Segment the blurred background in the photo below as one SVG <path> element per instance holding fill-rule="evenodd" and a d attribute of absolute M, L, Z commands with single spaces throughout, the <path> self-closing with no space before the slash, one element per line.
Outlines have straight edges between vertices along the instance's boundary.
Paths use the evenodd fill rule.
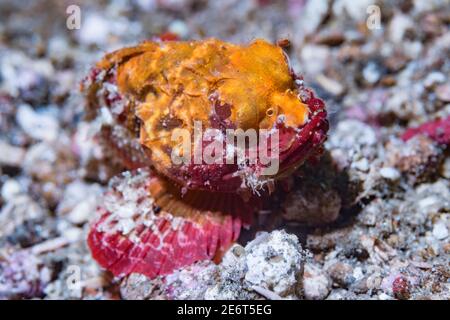
<path fill-rule="evenodd" d="M 398 140 L 398 136 L 408 128 L 450 115 L 450 1 L 446 0 L 308 0 L 128 0 L 98 1 L 0 0 L 0 297 L 73 297 L 66 291 L 58 291 L 58 280 L 64 277 L 61 271 L 73 264 L 81 266 L 88 285 L 82 296 L 115 297 L 116 293 L 91 259 L 84 242 L 87 225 L 95 210 L 97 200 L 109 178 L 121 170 L 105 160 L 98 145 L 89 139 L 92 125 L 83 121 L 83 98 L 79 93 L 79 84 L 90 68 L 104 53 L 154 37 L 189 39 L 217 38 L 238 43 L 246 43 L 258 37 L 274 42 L 288 38 L 290 45 L 286 49 L 294 68 L 327 104 L 331 125 L 326 157 L 345 173 L 347 184 L 343 192 L 325 167 L 311 182 L 315 189 L 319 180 L 331 190 L 325 208 L 318 197 L 322 192 L 298 193 L 286 204 L 286 219 L 303 223 L 311 219 L 320 224 L 333 222 L 341 216 L 351 216 L 340 229 L 301 235 L 309 250 L 320 253 L 315 256 L 317 264 L 326 265 L 325 253 L 351 267 L 350 273 L 358 265 L 366 276 L 377 274 L 381 277 L 397 272 L 399 267 L 392 255 L 443 267 L 442 273 L 429 273 L 432 284 L 421 285 L 425 296 L 445 297 L 437 288 L 448 279 L 448 228 L 450 163 L 442 148 L 430 140 L 408 145 Z M 369 294 L 363 289 L 357 294 L 345 280 L 336 281 L 335 298 L 361 297 L 368 298 L 377 293 L 392 294 L 377 287 Z M 372 249 L 378 245 L 386 265 L 379 270 Z M 359 238 L 362 233 L 381 241 L 369 246 Z M 334 251 L 334 242 L 339 243 L 346 249 Z M 426 198 L 422 208 L 415 204 Z M 397 188 L 385 187 L 397 183 Z"/>

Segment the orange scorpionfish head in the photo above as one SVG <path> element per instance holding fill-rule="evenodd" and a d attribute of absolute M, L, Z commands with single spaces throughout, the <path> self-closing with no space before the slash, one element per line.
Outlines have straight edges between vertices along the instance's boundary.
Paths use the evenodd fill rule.
<path fill-rule="evenodd" d="M 134 47 L 122 49 L 106 55 L 97 65 L 83 85 L 86 92 L 91 110 L 109 110 L 116 124 L 126 127 L 129 136 L 138 140 L 142 150 L 124 151 L 123 146 L 121 153 L 128 167 L 152 166 L 159 173 L 187 189 L 232 192 L 244 189 L 258 190 L 270 182 L 285 176 L 294 170 L 309 158 L 318 154 L 325 139 L 328 128 L 324 103 L 303 85 L 303 80 L 295 75 L 282 48 L 259 39 L 247 45 L 237 45 L 214 39 L 201 41 L 148 41 Z M 253 151 L 259 155 L 261 144 L 254 146 L 246 145 L 241 151 L 236 145 L 236 139 L 224 139 L 229 130 L 254 131 L 260 141 L 265 140 L 266 154 L 270 157 L 277 156 L 278 166 L 276 171 L 269 174 L 263 174 L 268 162 L 263 163 L 257 156 L 255 161 L 237 161 L 237 152 L 248 155 Z M 213 149 L 214 163 L 206 163 L 204 159 L 194 160 L 196 150 L 207 150 L 211 142 L 224 148 Z M 203 134 L 208 129 L 215 129 L 215 137 L 208 139 L 196 140 L 195 133 L 199 128 Z M 180 129 L 190 134 L 191 140 L 180 139 Z M 174 154 L 182 158 L 181 162 L 172 161 Z M 116 141 L 115 146 L 120 150 L 124 143 Z M 263 131 L 267 132 L 265 136 L 258 135 Z"/>

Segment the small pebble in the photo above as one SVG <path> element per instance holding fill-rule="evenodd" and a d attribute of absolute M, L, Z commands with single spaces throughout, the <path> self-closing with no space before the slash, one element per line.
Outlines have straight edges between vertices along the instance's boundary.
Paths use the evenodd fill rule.
<path fill-rule="evenodd" d="M 97 44 L 103 45 L 107 43 L 110 27 L 110 22 L 105 18 L 101 15 L 97 14 L 88 14 L 84 19 L 82 27 L 79 31 L 78 36 L 80 42 L 86 45 Z"/>
<path fill-rule="evenodd" d="M 439 240 L 442 240 L 448 237 L 449 233 L 447 227 L 443 221 L 439 221 L 434 225 L 432 233 L 435 238 Z"/>
<path fill-rule="evenodd" d="M 436 87 L 435 92 L 438 99 L 444 102 L 450 102 L 450 83 L 445 83 L 447 84 L 438 85 L 440 86 Z"/>
<path fill-rule="evenodd" d="M 392 300 L 394 299 L 390 296 L 384 293 L 382 293 L 378 295 L 379 300 Z"/>
<path fill-rule="evenodd" d="M 76 227 L 72 227 L 63 231 L 63 236 L 70 242 L 74 242 L 78 241 L 82 239 L 83 235 L 82 229 Z"/>
<path fill-rule="evenodd" d="M 370 169 L 368 160 L 365 158 L 363 158 L 359 160 L 352 163 L 352 166 L 358 170 L 363 172 L 367 172 Z"/>
<path fill-rule="evenodd" d="M 374 84 L 380 79 L 381 75 L 379 67 L 374 63 L 369 63 L 363 70 L 363 76 L 366 81 L 370 84 Z"/>
<path fill-rule="evenodd" d="M 428 74 L 424 81 L 424 86 L 428 88 L 430 88 L 434 86 L 435 84 L 444 82 L 446 78 L 444 74 L 440 72 L 430 72 L 432 73 Z"/>
<path fill-rule="evenodd" d="M 383 178 L 394 181 L 398 180 L 400 177 L 400 172 L 394 168 L 390 167 L 385 167 L 380 169 L 380 174 Z"/>
<path fill-rule="evenodd" d="M 361 0 L 357 1 L 347 0 L 338 0 L 333 2 L 333 11 L 334 15 L 338 16 L 342 16 L 349 17 L 355 21 L 359 21 L 363 22 L 367 17 L 367 8 L 374 2 L 370 0 Z M 314 2 L 316 1 L 311 1 Z"/>
<path fill-rule="evenodd" d="M 346 263 L 340 262 L 336 262 L 329 267 L 328 266 L 327 271 L 334 283 L 343 288 L 345 288 L 352 284 L 355 280 L 354 276 L 353 275 L 353 270 L 352 266 Z"/>
<path fill-rule="evenodd" d="M 327 274 L 318 267 L 309 263 L 305 264 L 303 279 L 303 287 L 305 298 L 309 300 L 321 300 L 326 298 L 330 291 L 331 287 L 331 282 Z"/>
<path fill-rule="evenodd" d="M 338 81 L 334 79 L 327 77 L 323 74 L 319 74 L 316 78 L 316 80 L 322 88 L 331 94 L 335 96 L 339 96 L 343 94 L 345 91 L 345 87 Z"/>
<path fill-rule="evenodd" d="M 168 30 L 173 33 L 177 34 L 180 38 L 184 38 L 188 36 L 189 32 L 188 28 L 185 22 L 181 20 L 174 20 L 169 26 Z"/>
<path fill-rule="evenodd" d="M 56 140 L 58 136 L 59 126 L 57 119 L 52 115 L 43 113 L 39 113 L 33 110 L 29 105 L 24 104 L 19 106 L 17 112 L 16 117 L 17 121 L 26 134 L 33 138 L 37 140 L 52 141 Z"/>
<path fill-rule="evenodd" d="M 13 146 L 1 140 L 0 141 L 0 165 L 15 166 L 13 167 L 20 166 L 24 158 L 26 153 L 25 149 L 19 147 Z"/>
<path fill-rule="evenodd" d="M 7 201 L 11 200 L 15 195 L 19 194 L 22 190 L 20 185 L 18 181 L 14 179 L 8 179 L 3 185 L 1 191 L 1 195 L 4 200 Z"/>

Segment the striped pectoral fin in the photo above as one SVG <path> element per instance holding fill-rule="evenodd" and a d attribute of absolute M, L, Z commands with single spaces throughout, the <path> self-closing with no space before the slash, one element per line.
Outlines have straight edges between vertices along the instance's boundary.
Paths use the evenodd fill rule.
<path fill-rule="evenodd" d="M 152 278 L 161 275 L 170 274 L 175 270 L 192 264 L 197 261 L 214 259 L 218 257 L 232 245 L 239 235 L 242 223 L 242 218 L 238 214 L 199 209 L 178 197 L 172 196 L 170 203 L 170 212 L 157 205 L 159 198 L 171 193 L 166 187 L 166 181 L 161 178 L 155 177 L 147 171 L 141 170 L 131 175 L 126 175 L 119 178 L 105 195 L 103 205 L 98 209 L 99 219 L 92 225 L 88 238 L 88 244 L 91 250 L 93 258 L 103 267 L 117 276 L 123 276 L 133 273 L 140 273 Z M 123 218 L 122 208 L 135 210 Z M 149 190 L 158 190 L 154 196 Z M 155 183 L 159 183 L 161 188 L 155 188 Z M 161 201 L 168 206 L 168 201 Z"/>

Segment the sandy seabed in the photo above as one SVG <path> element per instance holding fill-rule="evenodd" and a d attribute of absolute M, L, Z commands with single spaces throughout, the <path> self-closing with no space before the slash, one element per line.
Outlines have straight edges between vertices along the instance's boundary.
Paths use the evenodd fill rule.
<path fill-rule="evenodd" d="M 450 114 L 450 1 L 382 1 L 314 0 L 265 1 L 147 0 L 99 2 L 75 1 L 81 11 L 81 29 L 69 30 L 66 26 L 66 3 L 56 1 L 0 1 L 0 298 L 87 299 L 381 299 L 449 299 L 450 160 L 448 147 L 450 136 L 438 139 L 419 134 L 406 141 L 400 138 L 406 130 L 437 119 L 447 119 Z M 182 39 L 200 39 L 212 37 L 243 44 L 259 37 L 274 42 L 287 37 L 292 44 L 286 49 L 294 68 L 326 103 L 331 127 L 323 156 L 318 163 L 302 166 L 286 183 L 289 191 L 274 202 L 272 208 L 261 213 L 250 230 L 244 231 L 238 243 L 228 251 L 220 264 L 203 261 L 152 281 L 137 273 L 119 280 L 98 267 L 86 245 L 86 235 L 101 195 L 111 178 L 124 169 L 109 160 L 101 146 L 91 137 L 96 125 L 84 119 L 84 98 L 79 92 L 79 83 L 92 65 L 106 52 L 166 33 L 175 33 Z M 367 10 L 374 3 L 379 7 L 380 25 L 366 22 L 378 11 Z M 69 285 L 78 278 L 81 282 L 81 287 Z"/>

